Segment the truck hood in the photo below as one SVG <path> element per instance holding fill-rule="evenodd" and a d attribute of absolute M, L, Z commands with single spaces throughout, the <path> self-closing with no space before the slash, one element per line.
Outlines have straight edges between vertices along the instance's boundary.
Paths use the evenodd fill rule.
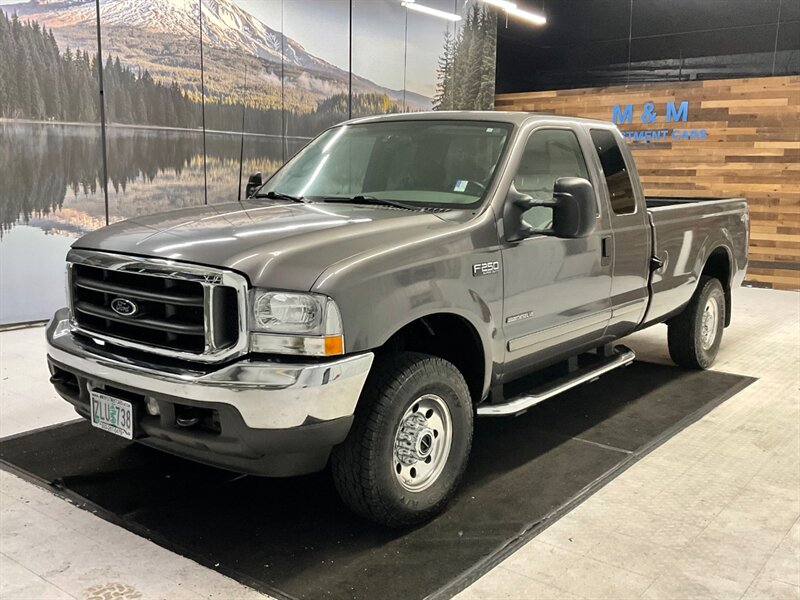
<path fill-rule="evenodd" d="M 78 248 L 169 259 L 227 268 L 243 273 L 254 286 L 308 291 L 319 276 L 328 266 L 379 246 L 386 247 L 429 236 L 454 227 L 465 217 L 466 210 L 443 213 L 412 211 L 390 207 L 331 203 L 288 203 L 272 202 L 231 203 L 185 209 L 123 221 L 85 235 L 72 245 Z"/>

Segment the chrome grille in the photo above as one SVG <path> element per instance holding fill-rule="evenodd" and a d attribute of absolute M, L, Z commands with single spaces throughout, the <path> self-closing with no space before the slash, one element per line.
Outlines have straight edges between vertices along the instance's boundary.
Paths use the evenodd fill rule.
<path fill-rule="evenodd" d="M 132 257 L 106 253 L 74 250 L 68 255 L 70 303 L 73 325 L 76 330 L 121 345 L 180 358 L 213 361 L 244 352 L 247 341 L 245 326 L 246 280 L 232 272 L 163 260 Z"/>

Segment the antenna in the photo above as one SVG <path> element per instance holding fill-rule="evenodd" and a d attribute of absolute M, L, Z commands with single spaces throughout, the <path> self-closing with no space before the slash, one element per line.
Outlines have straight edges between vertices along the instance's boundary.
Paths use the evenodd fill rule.
<path fill-rule="evenodd" d="M 240 140 L 240 153 L 238 185 L 238 193 L 237 198 L 240 203 L 242 200 L 242 186 L 243 164 L 244 136 L 245 123 L 246 105 L 246 95 L 242 100 L 242 120 Z M 245 63 L 244 80 L 244 87 L 245 93 L 247 88 L 247 63 Z"/>

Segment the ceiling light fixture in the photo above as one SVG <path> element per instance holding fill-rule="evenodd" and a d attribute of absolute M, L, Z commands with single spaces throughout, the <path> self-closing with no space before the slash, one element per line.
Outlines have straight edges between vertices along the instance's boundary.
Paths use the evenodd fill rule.
<path fill-rule="evenodd" d="M 531 22 L 538 25 L 543 25 L 547 22 L 545 17 L 537 14 L 522 10 L 518 8 L 513 8 L 506 11 L 509 14 Z"/>
<path fill-rule="evenodd" d="M 492 5 L 505 11 L 507 15 L 511 15 L 533 23 L 539 25 L 543 25 L 547 22 L 546 18 L 542 15 L 519 9 L 516 4 L 507 0 L 482 0 L 484 3 Z"/>
<path fill-rule="evenodd" d="M 423 13 L 445 19 L 453 22 L 460 21 L 462 17 L 456 14 L 443 11 L 423 5 L 418 4 L 413 0 L 408 0 L 401 3 L 403 7 Z"/>
<path fill-rule="evenodd" d="M 507 11 L 510 10 L 517 9 L 517 5 L 515 3 L 505 0 L 482 0 L 487 4 L 492 5 Z"/>

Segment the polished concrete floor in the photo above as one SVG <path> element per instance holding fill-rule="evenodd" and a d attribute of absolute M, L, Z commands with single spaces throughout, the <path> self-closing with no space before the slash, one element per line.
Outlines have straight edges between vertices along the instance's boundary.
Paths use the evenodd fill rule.
<path fill-rule="evenodd" d="M 515 598 L 679 599 L 702 598 L 800 599 L 800 294 L 744 288 L 735 292 L 733 325 L 726 331 L 716 369 L 758 377 L 758 381 L 676 436 L 613 481 L 458 596 L 460 600 Z M 98 598 L 264 598 L 261 594 L 105 521 L 13 475 L 0 471 L 0 599 Z M 0 437 L 75 418 L 74 412 L 52 392 L 46 376 L 42 328 L 0 332 Z M 665 327 L 659 326 L 628 338 L 640 359 L 668 363 Z"/>

